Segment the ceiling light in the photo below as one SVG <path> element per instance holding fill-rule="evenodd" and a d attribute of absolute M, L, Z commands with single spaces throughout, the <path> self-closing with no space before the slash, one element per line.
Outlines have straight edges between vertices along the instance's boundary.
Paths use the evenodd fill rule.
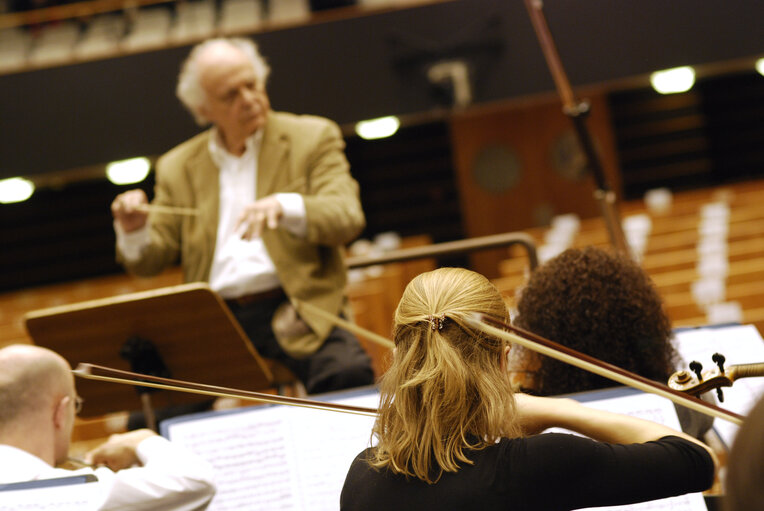
<path fill-rule="evenodd" d="M 650 80 L 653 87 L 656 91 L 662 94 L 680 93 L 688 90 L 693 86 L 695 79 L 695 72 L 693 68 L 689 66 L 674 68 L 655 72 L 651 74 Z"/>
<path fill-rule="evenodd" d="M 383 138 L 391 136 L 397 131 L 400 125 L 400 122 L 398 118 L 394 116 L 388 116 L 375 119 L 361 121 L 356 124 L 356 133 L 362 138 L 368 140 Z"/>
<path fill-rule="evenodd" d="M 35 187 L 31 181 L 20 177 L 16 177 L 0 180 L 0 203 L 5 204 L 21 202 L 27 200 L 33 194 Z"/>
<path fill-rule="evenodd" d="M 144 180 L 148 174 L 150 169 L 150 163 L 147 157 L 141 157 L 108 163 L 106 167 L 106 174 L 108 178 L 113 184 L 120 185 L 131 184 L 140 182 Z"/>

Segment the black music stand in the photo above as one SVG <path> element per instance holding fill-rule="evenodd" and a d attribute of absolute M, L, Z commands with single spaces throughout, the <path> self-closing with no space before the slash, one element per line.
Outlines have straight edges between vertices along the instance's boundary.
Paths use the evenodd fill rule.
<path fill-rule="evenodd" d="M 174 379 L 255 391 L 273 387 L 274 379 L 271 370 L 257 352 L 221 297 L 205 283 L 191 283 L 27 312 L 25 316 L 26 328 L 35 344 L 51 349 L 60 354 L 74 367 L 82 362 L 131 371 L 130 362 L 119 355 L 126 340 L 135 337 L 150 340 Z M 81 416 L 87 417 L 140 408 L 143 398 L 139 397 L 134 386 L 80 379 L 77 383 L 78 394 L 85 400 Z M 209 400 L 208 396 L 180 392 L 160 391 L 152 394 L 151 406 L 158 408 Z"/>

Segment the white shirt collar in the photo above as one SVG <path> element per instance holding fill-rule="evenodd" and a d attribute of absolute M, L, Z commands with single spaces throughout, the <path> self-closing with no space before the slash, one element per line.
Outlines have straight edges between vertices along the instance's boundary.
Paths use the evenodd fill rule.
<path fill-rule="evenodd" d="M 208 149 L 212 158 L 214 163 L 220 168 L 224 166 L 224 162 L 231 159 L 235 160 L 244 158 L 256 153 L 259 149 L 263 136 L 263 129 L 259 129 L 245 140 L 245 151 L 241 156 L 237 156 L 230 153 L 222 142 L 220 131 L 217 127 L 213 126 L 211 130 L 208 145 Z"/>
<path fill-rule="evenodd" d="M 36 456 L 26 451 L 13 446 L 2 444 L 0 447 L 0 459 L 2 459 L 2 466 L 0 466 L 0 483 L 36 479 L 55 469 L 43 460 Z"/>

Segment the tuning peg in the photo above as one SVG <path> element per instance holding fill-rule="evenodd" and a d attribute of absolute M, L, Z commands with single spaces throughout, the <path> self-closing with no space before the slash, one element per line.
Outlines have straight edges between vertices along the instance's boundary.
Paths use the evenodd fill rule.
<path fill-rule="evenodd" d="M 702 370 L 702 366 L 700 362 L 696 361 L 692 361 L 689 365 L 690 370 L 692 370 L 696 375 L 698 379 L 698 381 L 703 381 Z"/>
<path fill-rule="evenodd" d="M 721 387 L 717 387 L 716 389 L 717 395 L 718 398 L 720 403 L 723 403 L 724 401 L 724 396 Z"/>
<path fill-rule="evenodd" d="M 716 353 L 712 355 L 712 361 L 716 363 L 722 375 L 725 371 L 724 368 L 724 364 L 726 359 L 723 355 L 719 353 Z"/>

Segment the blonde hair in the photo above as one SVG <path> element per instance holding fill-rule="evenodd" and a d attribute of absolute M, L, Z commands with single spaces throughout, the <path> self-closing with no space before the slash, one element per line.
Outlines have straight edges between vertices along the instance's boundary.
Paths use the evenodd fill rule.
<path fill-rule="evenodd" d="M 461 268 L 442 268 L 417 276 L 407 285 L 395 314 L 394 323 L 395 350 L 392 363 L 380 382 L 381 399 L 379 414 L 372 433 L 378 437 L 378 445 L 369 461 L 372 466 L 415 477 L 431 484 L 437 482 L 443 472 L 457 472 L 461 463 L 472 464 L 464 449 L 481 449 L 493 444 L 503 437 L 520 436 L 515 417 L 514 399 L 502 360 L 507 342 L 487 335 L 470 327 L 465 320 L 475 313 L 481 313 L 506 322 L 510 321 L 507 308 L 498 290 L 483 275 Z"/>

